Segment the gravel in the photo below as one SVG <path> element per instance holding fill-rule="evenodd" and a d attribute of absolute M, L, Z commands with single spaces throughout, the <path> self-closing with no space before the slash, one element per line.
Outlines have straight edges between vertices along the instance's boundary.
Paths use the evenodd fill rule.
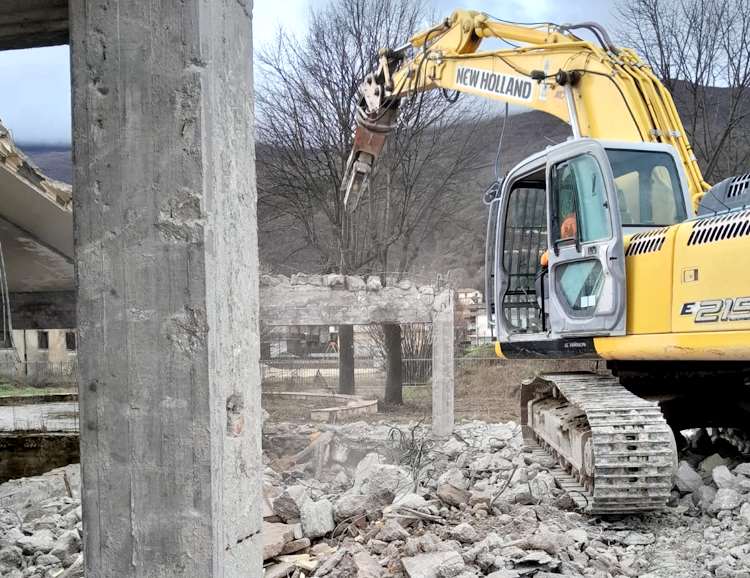
<path fill-rule="evenodd" d="M 485 576 L 496 578 L 610 577 L 679 578 L 750 578 L 750 459 L 714 449 L 701 456 L 690 450 L 682 456 L 671 506 L 660 512 L 637 516 L 597 517 L 582 515 L 549 474 L 548 464 L 535 462 L 522 448 L 520 428 L 516 423 L 493 424 L 475 421 L 457 425 L 456 435 L 447 440 L 431 440 L 428 427 L 416 423 L 400 427 L 403 435 L 392 436 L 393 427 L 387 423 L 320 426 L 334 433 L 336 448 L 322 465 L 319 458 L 287 468 L 274 469 L 270 456 L 264 475 L 266 576 L 323 576 L 327 578 L 467 578 Z M 0 576 L 12 578 L 78 578 L 82 577 L 80 483 L 76 465 L 41 476 L 0 484 Z M 274 428 L 287 436 L 297 428 L 302 436 L 310 435 L 312 427 L 292 424 L 266 424 L 266 436 L 272 441 Z"/>

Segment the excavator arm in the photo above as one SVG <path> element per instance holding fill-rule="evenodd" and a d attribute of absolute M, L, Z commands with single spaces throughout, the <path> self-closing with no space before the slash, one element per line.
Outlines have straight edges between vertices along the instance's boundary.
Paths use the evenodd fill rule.
<path fill-rule="evenodd" d="M 395 127 L 401 102 L 421 92 L 436 89 L 472 94 L 545 112 L 571 124 L 573 136 L 639 142 L 658 142 L 672 145 L 677 150 L 686 171 L 691 196 L 695 208 L 709 185 L 704 181 L 671 96 L 661 82 L 633 51 L 615 47 L 603 29 L 594 23 L 560 26 L 550 24 L 534 27 L 495 21 L 482 12 L 458 10 L 443 22 L 414 36 L 401 49 L 380 51 L 378 69 L 367 75 L 360 88 L 355 135 L 342 186 L 348 210 L 354 210 L 367 185 L 370 174 L 389 134 Z M 509 49 L 480 51 L 480 44 L 490 37 L 518 46 Z M 577 38 L 571 30 L 587 28 L 599 39 L 599 44 Z"/>

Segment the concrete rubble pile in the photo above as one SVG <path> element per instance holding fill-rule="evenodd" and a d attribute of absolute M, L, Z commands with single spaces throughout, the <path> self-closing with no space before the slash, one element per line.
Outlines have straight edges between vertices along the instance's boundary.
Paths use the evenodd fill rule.
<path fill-rule="evenodd" d="M 600 518 L 576 513 L 572 500 L 558 487 L 547 468 L 552 464 L 535 461 L 523 449 L 517 423 L 491 424 L 475 421 L 459 425 L 450 440 L 433 440 L 427 427 L 414 423 L 393 427 L 385 423 L 311 426 L 285 423 L 264 424 L 264 542 L 265 578 L 297 577 L 354 578 L 397 577 L 420 578 L 464 578 L 487 576 L 494 578 L 574 576 L 667 578 L 678 577 L 750 578 L 750 461 L 729 457 L 730 451 L 684 451 L 671 501 L 665 512 L 639 516 Z M 70 467 L 37 477 L 0 485 L 0 575 L 15 578 L 81 577 L 81 526 L 76 469 Z"/>
<path fill-rule="evenodd" d="M 83 576 L 82 543 L 82 516 L 80 500 L 80 469 L 78 465 L 69 465 L 36 477 L 13 480 L 0 485 L 0 576 L 7 578 L 33 577 L 38 578 L 79 578 Z"/>

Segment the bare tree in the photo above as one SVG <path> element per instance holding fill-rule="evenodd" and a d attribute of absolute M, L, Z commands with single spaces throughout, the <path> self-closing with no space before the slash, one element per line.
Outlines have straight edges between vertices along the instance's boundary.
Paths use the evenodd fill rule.
<path fill-rule="evenodd" d="M 343 173 L 351 150 L 358 87 L 367 73 L 374 69 L 380 48 L 400 46 L 429 20 L 424 0 L 333 0 L 324 7 L 311 10 L 309 30 L 302 40 L 280 32 L 273 48 L 260 51 L 257 100 L 258 162 L 258 196 L 261 227 L 266 219 L 290 220 L 298 234 L 297 244 L 288 246 L 289 254 L 303 248 L 315 256 L 309 267 L 322 272 L 381 272 L 384 283 L 389 270 L 406 271 L 412 266 L 425 239 L 446 220 L 454 209 L 481 145 L 474 139 L 470 124 L 479 119 L 460 106 L 448 107 L 441 93 L 414 95 L 410 102 L 401 106 L 400 125 L 391 136 L 370 182 L 370 193 L 352 214 L 345 210 L 341 188 Z M 398 324 L 383 327 L 389 354 L 387 377 L 390 400 L 401 403 L 401 333 Z M 349 330 L 340 332 L 339 391 L 353 391 L 353 349 Z"/>
<path fill-rule="evenodd" d="M 376 352 L 386 360 L 386 376 L 385 399 L 386 403 L 403 404 L 402 388 L 404 373 L 408 382 L 417 383 L 428 380 L 431 376 L 432 340 L 432 324 L 418 323 L 407 323 L 402 325 L 374 326 L 368 327 L 368 335 L 375 348 Z"/>
<path fill-rule="evenodd" d="M 750 44 L 746 41 L 750 34 L 750 0 L 622 0 L 617 7 L 622 23 L 621 37 L 624 44 L 635 47 L 672 93 L 706 179 L 715 181 L 746 170 L 750 155 Z"/>
<path fill-rule="evenodd" d="M 478 120 L 466 107 L 449 107 L 440 94 L 417 95 L 402 109 L 399 127 L 391 137 L 371 181 L 369 196 L 361 202 L 355 214 L 346 213 L 340 188 L 344 167 L 351 149 L 357 88 L 367 72 L 372 71 L 379 48 L 399 46 L 427 21 L 424 0 L 333 0 L 329 5 L 312 9 L 308 33 L 300 40 L 281 31 L 274 46 L 260 51 L 257 103 L 258 129 L 258 183 L 261 220 L 282 218 L 294 223 L 299 236 L 296 244 L 289 243 L 289 253 L 301 248 L 314 251 L 316 269 L 323 272 L 351 273 L 395 270 L 406 271 L 413 263 L 426 236 L 448 218 L 480 148 L 467 125 Z"/>

